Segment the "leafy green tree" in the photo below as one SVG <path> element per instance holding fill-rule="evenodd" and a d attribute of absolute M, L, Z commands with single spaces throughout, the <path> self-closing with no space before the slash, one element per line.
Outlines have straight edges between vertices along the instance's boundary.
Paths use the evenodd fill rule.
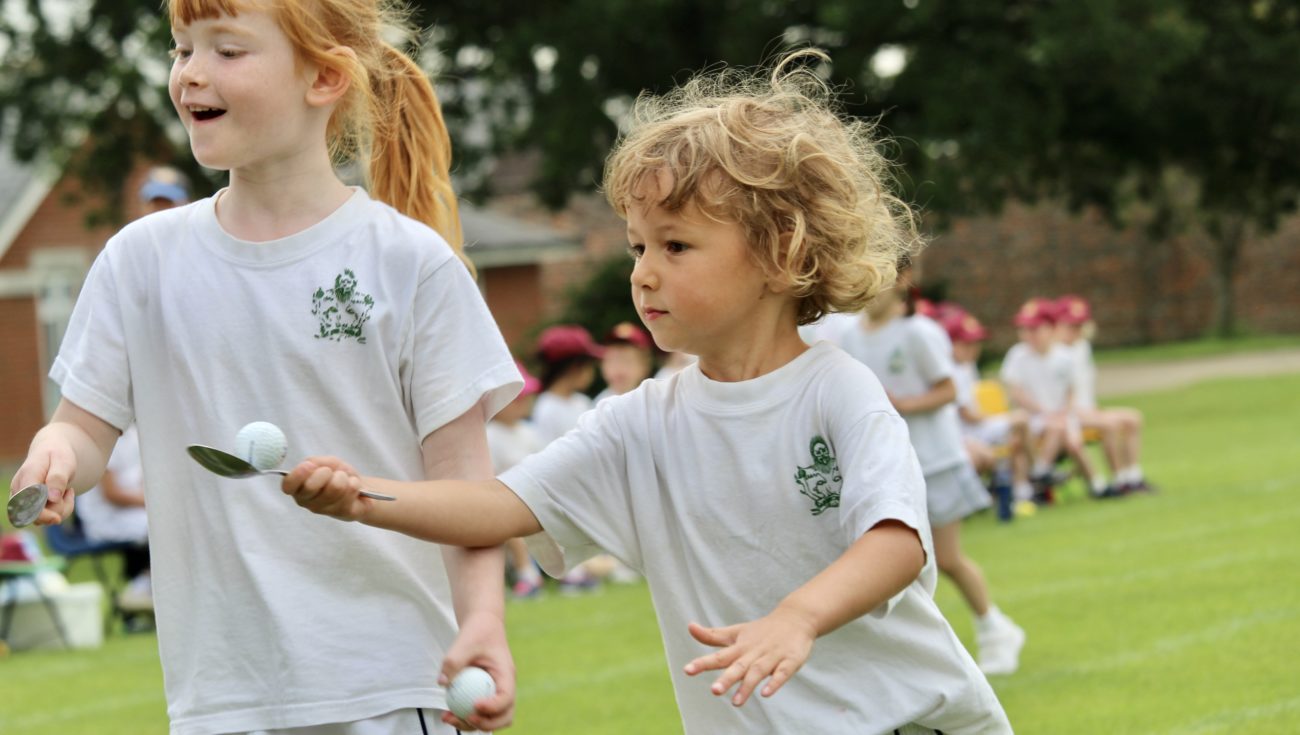
<path fill-rule="evenodd" d="M 594 187 L 621 114 L 640 90 L 661 91 L 695 70 L 720 63 L 755 64 L 794 44 L 825 47 L 833 56 L 832 76 L 850 113 L 878 118 L 896 141 L 904 186 L 938 226 L 954 215 L 995 210 L 1010 198 L 1096 205 L 1120 223 L 1139 210 L 1158 238 L 1188 227 L 1204 231 L 1215 245 L 1218 331 L 1233 330 L 1231 286 L 1243 240 L 1274 228 L 1280 217 L 1294 210 L 1300 185 L 1300 31 L 1300 7 L 1288 0 L 896 0 L 734 0 L 711 4 L 692 0 L 566 0 L 562 2 L 419 0 L 412 18 L 425 29 L 423 60 L 436 75 L 457 146 L 458 171 L 478 196 L 490 196 L 490 179 L 476 177 L 479 161 L 505 151 L 530 150 L 539 154 L 533 189 L 548 206 L 561 206 L 571 192 Z M 27 1 L 28 23 L 0 15 L 0 128 L 24 159 L 40 152 L 71 163 L 83 177 L 111 192 L 129 157 L 143 150 L 194 166 L 178 142 L 171 112 L 153 69 L 163 57 L 169 32 L 153 4 L 89 0 L 88 11 L 57 31 L 47 12 L 59 4 Z"/>

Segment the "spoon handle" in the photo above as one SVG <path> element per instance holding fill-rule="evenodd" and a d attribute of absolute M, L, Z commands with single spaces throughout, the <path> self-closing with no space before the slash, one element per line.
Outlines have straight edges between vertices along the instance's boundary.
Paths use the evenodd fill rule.
<path fill-rule="evenodd" d="M 397 497 L 363 489 L 359 491 L 360 495 L 379 501 L 395 501 Z M 276 469 L 262 471 L 265 474 L 274 474 L 286 477 L 289 473 L 287 471 Z"/>

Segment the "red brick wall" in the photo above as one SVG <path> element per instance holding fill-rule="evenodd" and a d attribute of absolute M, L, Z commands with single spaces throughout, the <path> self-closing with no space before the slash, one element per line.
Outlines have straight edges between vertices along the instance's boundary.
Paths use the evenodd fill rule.
<path fill-rule="evenodd" d="M 519 355 L 528 348 L 524 341 L 544 308 L 544 304 L 539 277 L 539 268 L 536 264 L 485 269 L 479 273 L 486 301 L 508 345 Z"/>
<path fill-rule="evenodd" d="M 1212 325 L 1214 298 L 1211 277 L 1211 246 L 1203 234 L 1186 235 L 1155 243 L 1137 229 L 1116 230 L 1094 211 L 1073 215 L 1052 206 L 1012 204 L 999 216 L 957 220 L 949 230 L 935 237 L 924 260 L 924 284 L 946 284 L 948 298 L 958 301 L 987 323 L 992 331 L 990 347 L 999 349 L 1015 341 L 1010 319 L 1026 298 L 1076 293 L 1091 301 L 1098 326 L 1097 344 L 1114 345 L 1189 339 L 1206 334 Z M 1300 218 L 1292 218 L 1274 235 L 1249 241 L 1243 249 L 1233 291 L 1240 325 L 1247 330 L 1278 333 L 1300 332 Z"/>
<path fill-rule="evenodd" d="M 0 335 L 4 335 L 0 347 L 0 404 L 3 408 L 4 421 L 0 421 L 0 461 L 10 458 L 19 458 L 24 455 L 33 435 L 44 422 L 41 394 L 43 377 L 40 366 L 34 301 L 28 299 L 0 299 Z"/>

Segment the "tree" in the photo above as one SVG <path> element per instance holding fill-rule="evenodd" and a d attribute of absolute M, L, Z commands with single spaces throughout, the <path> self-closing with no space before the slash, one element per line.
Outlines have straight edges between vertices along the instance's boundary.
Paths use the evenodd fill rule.
<path fill-rule="evenodd" d="M 1217 289 L 1216 326 L 1224 334 L 1233 330 L 1231 286 L 1242 241 L 1251 234 L 1270 231 L 1296 204 L 1300 178 L 1300 53 L 1300 7 L 1284 0 L 1071 0 L 908 0 L 868 2 L 857 0 L 729 0 L 712 4 L 690 0 L 567 0 L 560 2 L 420 0 L 413 19 L 431 31 L 422 38 L 425 65 L 436 74 L 453 134 L 463 191 L 490 197 L 490 180 L 475 177 L 480 161 L 508 150 L 535 150 L 540 162 L 532 188 L 545 204 L 560 207 L 571 192 L 594 187 L 621 113 L 641 90 L 660 91 L 697 69 L 724 62 L 753 65 L 792 45 L 811 44 L 828 49 L 848 112 L 878 118 L 897 141 L 903 184 L 939 225 L 954 215 L 995 210 L 1008 199 L 1057 199 L 1074 206 L 1093 205 L 1122 222 L 1141 200 L 1153 214 L 1145 221 L 1159 239 L 1181 227 L 1201 228 L 1214 243 Z M 67 136 L 49 132 L 94 127 L 81 172 L 102 183 L 121 173 L 126 154 L 166 141 L 172 114 L 142 59 L 162 59 L 168 31 L 150 6 L 92 0 L 87 15 L 67 33 L 53 32 L 48 19 L 29 30 L 0 19 L 1 54 L 0 115 L 20 157 L 67 150 Z M 28 0 L 28 12 L 39 19 L 49 5 Z"/>

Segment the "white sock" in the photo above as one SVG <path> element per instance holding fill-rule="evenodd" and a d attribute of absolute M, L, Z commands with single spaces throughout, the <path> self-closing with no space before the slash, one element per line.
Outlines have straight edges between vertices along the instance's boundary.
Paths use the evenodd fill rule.
<path fill-rule="evenodd" d="M 1034 491 L 1032 485 L 1028 483 L 1018 483 L 1013 488 L 1013 497 L 1017 500 L 1032 500 Z"/>
<path fill-rule="evenodd" d="M 1135 464 L 1130 467 L 1130 481 L 1136 483 L 1144 482 L 1144 474 L 1139 464 Z"/>
<path fill-rule="evenodd" d="M 541 577 L 540 573 L 535 565 L 531 563 L 522 569 L 517 570 L 517 577 L 521 580 L 532 583 L 541 582 Z"/>
<path fill-rule="evenodd" d="M 1035 476 L 1040 476 L 1049 474 L 1051 471 L 1051 465 L 1044 463 L 1034 462 L 1032 473 Z"/>
<path fill-rule="evenodd" d="M 995 627 L 1002 623 L 1006 618 L 996 605 L 990 604 L 985 614 L 981 616 L 975 616 L 975 622 L 976 626 L 979 630 L 986 631 Z"/>
<path fill-rule="evenodd" d="M 1092 483 L 1092 490 L 1094 494 L 1100 494 L 1106 490 L 1108 486 L 1108 484 L 1104 478 L 1099 476 L 1093 478 Z"/>

